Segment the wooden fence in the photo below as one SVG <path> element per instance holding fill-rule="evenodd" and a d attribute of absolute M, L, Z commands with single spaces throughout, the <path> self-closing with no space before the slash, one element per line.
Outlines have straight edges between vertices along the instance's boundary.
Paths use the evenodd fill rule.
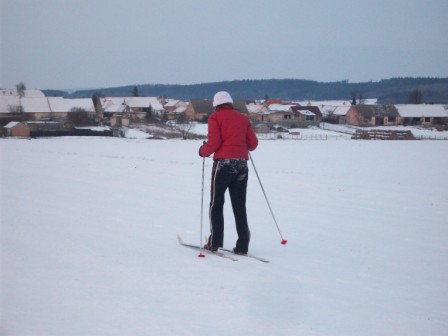
<path fill-rule="evenodd" d="M 359 140 L 359 139 L 366 140 L 413 140 L 415 139 L 411 131 L 385 130 L 358 130 L 353 134 L 352 139 Z"/>

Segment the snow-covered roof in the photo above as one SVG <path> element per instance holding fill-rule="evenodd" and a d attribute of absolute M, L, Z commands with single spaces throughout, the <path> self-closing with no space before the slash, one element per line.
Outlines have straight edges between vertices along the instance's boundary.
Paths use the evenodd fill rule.
<path fill-rule="evenodd" d="M 315 116 L 316 114 L 308 110 L 298 110 L 297 112 L 301 114 L 311 116 Z"/>
<path fill-rule="evenodd" d="M 163 111 L 164 109 L 163 105 L 160 102 L 156 97 L 147 97 L 145 98 L 149 98 L 150 102 L 151 108 L 156 111 Z"/>
<path fill-rule="evenodd" d="M 307 101 L 301 102 L 299 103 L 303 106 L 317 106 L 321 107 L 330 106 L 334 107 L 343 106 L 351 106 L 351 101 L 347 100 L 325 100 L 323 101 Z M 362 104 L 366 105 L 370 105 L 378 103 L 376 98 L 371 98 L 373 99 L 364 99 Z"/>
<path fill-rule="evenodd" d="M 95 131 L 99 132 L 110 131 L 111 128 L 108 126 L 88 126 L 84 127 L 75 127 L 75 129 L 84 130 L 88 130 Z"/>
<path fill-rule="evenodd" d="M 90 98 L 66 99 L 61 97 L 24 97 L 20 99 L 18 96 L 10 95 L 0 96 L 0 112 L 9 113 L 12 106 L 22 106 L 25 113 L 37 113 L 42 112 L 46 113 L 51 112 L 70 112 L 74 108 L 81 108 L 89 112 L 94 112 L 95 110 L 93 102 Z"/>
<path fill-rule="evenodd" d="M 345 116 L 350 108 L 352 106 L 350 105 L 348 106 L 337 106 L 331 113 L 335 114 L 333 115 Z"/>
<path fill-rule="evenodd" d="M 164 110 L 163 106 L 156 97 L 105 97 L 101 99 L 101 104 L 106 111 L 108 107 L 112 105 L 121 105 L 125 104 L 132 108 L 148 108 L 150 105 L 153 110 L 161 111 Z"/>
<path fill-rule="evenodd" d="M 301 102 L 299 103 L 303 106 L 317 106 L 321 107 L 330 106 L 336 107 L 339 106 L 351 106 L 351 102 L 347 100 L 329 100 L 327 101 L 309 101 Z"/>
<path fill-rule="evenodd" d="M 5 124 L 4 128 L 9 129 L 10 129 L 18 125 L 19 124 L 21 123 L 17 121 L 13 121 L 9 122 L 6 126 Z"/>
<path fill-rule="evenodd" d="M 187 107 L 188 106 L 180 106 L 176 108 L 173 112 L 174 113 L 184 113 L 186 111 Z"/>
<path fill-rule="evenodd" d="M 95 108 L 92 99 L 88 98 L 70 99 L 64 99 L 58 97 L 54 98 L 48 98 L 52 112 L 69 112 L 75 108 L 80 108 L 85 110 L 88 112 L 95 112 Z"/>
<path fill-rule="evenodd" d="M 47 98 L 29 98 L 25 97 L 20 100 L 22 106 L 25 113 L 44 112 L 51 112 L 49 104 Z"/>
<path fill-rule="evenodd" d="M 394 106 L 397 108 L 398 112 L 401 117 L 412 117 L 410 118 L 419 117 L 448 117 L 448 106 L 439 104 L 430 105 L 420 104 L 417 105 L 413 104 L 398 104 Z"/>
<path fill-rule="evenodd" d="M 105 104 L 107 105 L 103 107 L 104 111 L 104 112 L 111 113 L 118 113 L 125 112 L 127 107 L 127 105 L 119 104 L 115 104 L 109 103 L 111 104 Z"/>
<path fill-rule="evenodd" d="M 261 113 L 267 110 L 266 106 L 264 104 L 260 104 L 250 103 L 246 105 L 249 112 L 250 113 Z"/>
<path fill-rule="evenodd" d="M 126 104 L 131 107 L 137 107 L 146 108 L 150 106 L 152 102 L 152 101 L 151 97 L 128 97 L 124 98 Z"/>
<path fill-rule="evenodd" d="M 288 112 L 293 105 L 274 104 L 273 104 L 269 105 L 269 110 L 271 110 L 273 112 Z"/>
<path fill-rule="evenodd" d="M 0 95 L 0 113 L 10 113 L 10 111 L 11 107 L 16 106 L 20 106 L 19 96 L 16 96 Z"/>
<path fill-rule="evenodd" d="M 172 99 L 168 99 L 164 106 L 167 107 L 175 107 L 176 105 L 177 104 L 181 102 L 180 100 Z"/>

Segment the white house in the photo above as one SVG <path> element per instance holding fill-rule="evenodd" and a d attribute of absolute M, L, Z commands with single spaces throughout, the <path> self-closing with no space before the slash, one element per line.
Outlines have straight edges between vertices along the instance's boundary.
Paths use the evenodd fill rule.
<path fill-rule="evenodd" d="M 399 104 L 395 105 L 402 120 L 402 124 L 417 124 L 428 125 L 440 123 L 446 123 L 448 116 L 448 106 L 440 104 Z"/>
<path fill-rule="evenodd" d="M 150 110 L 157 114 L 161 113 L 165 110 L 163 106 L 156 97 L 104 97 L 100 99 L 103 108 L 105 112 L 123 111 L 127 109 L 122 106 L 127 106 L 131 112 L 142 112 L 146 113 Z"/>

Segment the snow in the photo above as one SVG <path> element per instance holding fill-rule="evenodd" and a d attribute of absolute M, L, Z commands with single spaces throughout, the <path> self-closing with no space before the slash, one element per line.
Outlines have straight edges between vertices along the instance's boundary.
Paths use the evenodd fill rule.
<path fill-rule="evenodd" d="M 268 265 L 242 256 L 235 262 L 208 255 L 205 259 L 197 258 L 197 252 L 178 245 L 176 238 L 178 232 L 186 242 L 197 243 L 200 238 L 200 212 L 202 160 L 197 154 L 201 140 L 157 140 L 92 137 L 64 137 L 43 139 L 1 139 L 1 255 L 2 261 L 0 334 L 11 336 L 43 335 L 47 336 L 158 335 L 315 335 L 319 336 L 448 335 L 448 219 L 447 141 L 262 141 L 252 156 L 287 244 L 283 247 L 251 164 L 248 192 L 248 215 L 252 233 L 251 252 L 272 260 Z M 229 200 L 225 206 L 226 231 L 225 246 L 232 248 L 236 237 Z M 208 203 L 211 159 L 206 159 L 204 205 Z M 205 209 L 203 237 L 207 232 L 207 215 Z"/>
<path fill-rule="evenodd" d="M 106 98 L 101 98 L 101 102 L 104 109 L 112 112 L 117 111 L 118 107 L 114 107 L 114 105 L 122 106 L 127 105 L 131 107 L 146 108 L 150 107 L 155 111 L 163 111 L 163 106 L 156 97 L 104 97 Z"/>
<path fill-rule="evenodd" d="M 11 129 L 20 124 L 21 123 L 16 121 L 12 121 L 8 123 L 8 124 L 4 126 L 2 126 L 6 129 Z"/>
<path fill-rule="evenodd" d="M 439 139 L 448 140 L 448 131 L 438 131 L 434 128 L 418 126 L 404 126 L 400 125 L 394 126 L 386 126 L 364 127 L 360 127 L 343 124 L 336 125 L 328 123 L 322 123 L 320 124 L 323 129 L 320 129 L 315 127 L 306 129 L 306 132 L 311 133 L 315 133 L 319 134 L 323 132 L 330 132 L 329 135 L 331 135 L 331 132 L 338 132 L 348 134 L 354 134 L 358 130 L 362 130 L 366 131 L 375 130 L 398 131 L 411 131 L 414 136 L 418 139 L 432 139 L 436 140 Z"/>
<path fill-rule="evenodd" d="M 125 127 L 121 127 L 124 131 L 124 137 L 130 139 L 147 139 L 151 137 L 149 134 L 142 131 Z"/>
<path fill-rule="evenodd" d="M 299 110 L 298 113 L 300 113 L 304 115 L 313 116 L 315 116 L 315 113 L 312 112 L 307 110 Z"/>
<path fill-rule="evenodd" d="M 266 111 L 270 113 L 279 112 L 286 112 L 290 110 L 292 105 L 275 104 L 271 104 L 270 106 L 269 104 L 269 111 Z"/>
<path fill-rule="evenodd" d="M 448 118 L 448 106 L 440 104 L 428 104 L 430 105 L 422 104 L 397 104 L 395 105 L 401 117 L 406 118 L 412 117 L 413 118 L 431 117 L 444 118 Z"/>
<path fill-rule="evenodd" d="M 88 130 L 100 132 L 109 131 L 112 129 L 108 126 L 87 126 L 85 127 L 75 127 L 76 129 L 83 130 Z"/>
<path fill-rule="evenodd" d="M 26 113 L 33 113 L 37 112 L 46 113 L 50 113 L 51 111 L 47 97 L 37 98 L 34 97 L 30 98 L 25 97 L 20 100 L 21 101 L 21 105 Z"/>
<path fill-rule="evenodd" d="M 85 98 L 69 99 L 57 97 L 49 97 L 48 100 L 52 112 L 71 112 L 72 109 L 76 108 L 80 108 L 86 111 L 91 112 L 95 112 L 95 108 L 93 102 L 93 100 L 89 98 Z"/>
<path fill-rule="evenodd" d="M 16 107 L 20 106 L 20 103 L 19 96 L 9 96 L 5 95 L 5 96 L 0 95 L 0 112 L 1 114 L 5 113 L 11 113 L 10 110 L 12 107 Z"/>

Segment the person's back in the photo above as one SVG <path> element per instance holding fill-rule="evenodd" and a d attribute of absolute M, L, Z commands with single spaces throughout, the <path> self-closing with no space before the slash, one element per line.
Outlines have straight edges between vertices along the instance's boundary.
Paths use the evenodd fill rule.
<path fill-rule="evenodd" d="M 228 158 L 235 158 L 248 159 L 248 150 L 254 150 L 258 144 L 258 140 L 255 135 L 250 124 L 248 117 L 233 109 L 231 104 L 225 104 L 218 107 L 216 111 L 209 117 L 208 128 L 208 141 L 202 148 L 204 156 L 208 156 L 215 152 L 213 159 Z"/>

